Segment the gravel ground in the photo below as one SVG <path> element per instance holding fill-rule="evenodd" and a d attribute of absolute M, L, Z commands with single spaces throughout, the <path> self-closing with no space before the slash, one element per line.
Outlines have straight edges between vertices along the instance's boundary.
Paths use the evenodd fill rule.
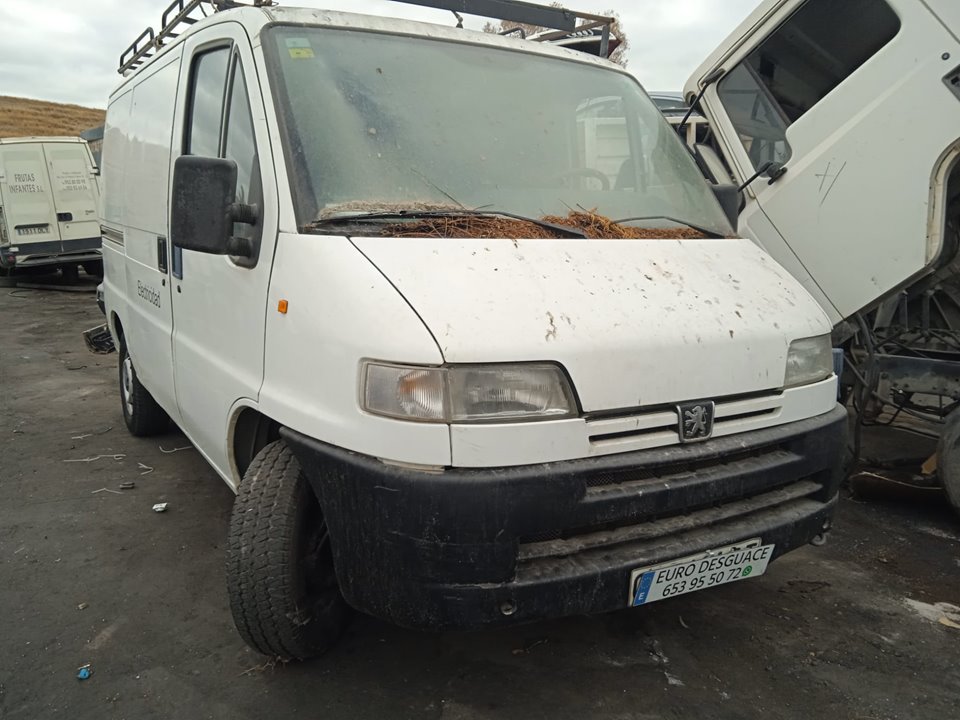
<path fill-rule="evenodd" d="M 404 631 L 370 618 L 358 617 L 338 649 L 314 663 L 272 666 L 245 647 L 231 625 L 223 577 L 224 541 L 233 495 L 178 433 L 148 441 L 130 438 L 123 426 L 116 386 L 116 356 L 89 355 L 79 333 L 101 321 L 91 295 L 0 289 L 0 634 L 0 718 L 138 718 L 436 718 L 466 720 L 493 718 L 830 718 L 864 720 L 957 718 L 960 689 L 960 631 L 940 623 L 960 601 L 960 525 L 940 496 L 844 498 L 828 546 L 801 549 L 774 564 L 762 578 L 602 617 L 569 619 L 495 632 L 432 635 Z M 928 448 L 911 436 L 887 436 L 873 441 L 887 453 L 922 456 Z M 92 675 L 79 682 L 76 671 L 89 662 Z M 171 504 L 165 515 L 151 512 L 158 501 Z M 125 481 L 135 481 L 135 490 L 119 491 Z"/>

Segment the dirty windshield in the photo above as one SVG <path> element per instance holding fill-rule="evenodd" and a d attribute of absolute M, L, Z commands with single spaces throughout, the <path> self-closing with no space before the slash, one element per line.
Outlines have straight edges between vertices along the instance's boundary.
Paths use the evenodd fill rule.
<path fill-rule="evenodd" d="M 583 209 L 609 219 L 646 218 L 636 222 L 649 228 L 691 226 L 721 235 L 732 232 L 723 213 L 685 148 L 654 105 L 631 76 L 585 63 L 492 47 L 373 33 L 281 26 L 270 29 L 266 43 L 286 137 L 300 226 L 362 213 L 464 209 L 511 213 L 528 218 L 558 217 Z"/>

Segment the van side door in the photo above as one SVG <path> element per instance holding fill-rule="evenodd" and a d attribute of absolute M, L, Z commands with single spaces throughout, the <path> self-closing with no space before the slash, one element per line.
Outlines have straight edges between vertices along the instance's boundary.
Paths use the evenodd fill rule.
<path fill-rule="evenodd" d="M 141 382 L 174 421 L 179 421 L 174 382 L 172 344 L 173 313 L 171 295 L 168 225 L 168 205 L 174 113 L 180 74 L 180 53 L 175 49 L 171 55 L 142 71 L 131 91 L 113 101 L 108 112 L 104 157 L 104 253 L 122 253 L 124 272 L 124 308 L 120 310 L 127 347 Z M 115 280 L 109 268 L 104 282 L 112 284 Z"/>
<path fill-rule="evenodd" d="M 177 395 L 185 432 L 226 480 L 232 482 L 231 462 L 227 451 L 231 411 L 239 400 L 258 400 L 263 375 L 266 300 L 277 229 L 277 194 L 263 98 L 249 38 L 240 24 L 227 21 L 189 39 L 185 53 L 185 81 L 178 112 L 181 121 L 180 154 L 233 159 L 238 168 L 237 201 L 258 206 L 260 214 L 257 225 L 234 225 L 234 235 L 250 238 L 255 249 L 254 258 L 234 258 L 174 249 L 174 343 Z"/>

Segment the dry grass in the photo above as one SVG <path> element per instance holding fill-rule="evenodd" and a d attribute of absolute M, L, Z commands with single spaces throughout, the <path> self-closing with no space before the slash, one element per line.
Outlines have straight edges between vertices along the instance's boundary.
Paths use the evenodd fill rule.
<path fill-rule="evenodd" d="M 74 105 L 67 105 L 28 99 L 4 96 L 0 96 L 0 137 L 51 136 L 77 136 L 82 131 L 103 125 L 106 111 Z"/>
<path fill-rule="evenodd" d="M 494 216 L 445 216 L 391 224 L 383 229 L 383 235 L 391 237 L 429 237 L 448 238 L 555 239 L 570 236 L 566 233 L 526 221 Z M 587 237 L 593 239 L 703 239 L 707 236 L 696 230 L 685 228 L 645 228 L 620 225 L 598 213 L 585 212 L 571 212 L 566 216 L 547 216 L 541 219 L 546 223 L 580 231 Z"/>

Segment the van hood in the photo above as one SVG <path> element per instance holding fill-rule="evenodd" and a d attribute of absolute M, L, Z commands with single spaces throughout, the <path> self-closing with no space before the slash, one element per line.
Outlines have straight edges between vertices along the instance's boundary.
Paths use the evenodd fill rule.
<path fill-rule="evenodd" d="M 794 339 L 830 333 L 830 323 L 820 308 L 799 284 L 762 251 L 747 240 L 499 240 L 353 238 L 354 244 L 395 286 L 433 334 L 447 364 L 549 361 L 561 363 L 570 375 L 585 413 L 727 397 L 782 387 L 789 344 Z M 401 362 L 404 358 L 379 358 Z"/>

